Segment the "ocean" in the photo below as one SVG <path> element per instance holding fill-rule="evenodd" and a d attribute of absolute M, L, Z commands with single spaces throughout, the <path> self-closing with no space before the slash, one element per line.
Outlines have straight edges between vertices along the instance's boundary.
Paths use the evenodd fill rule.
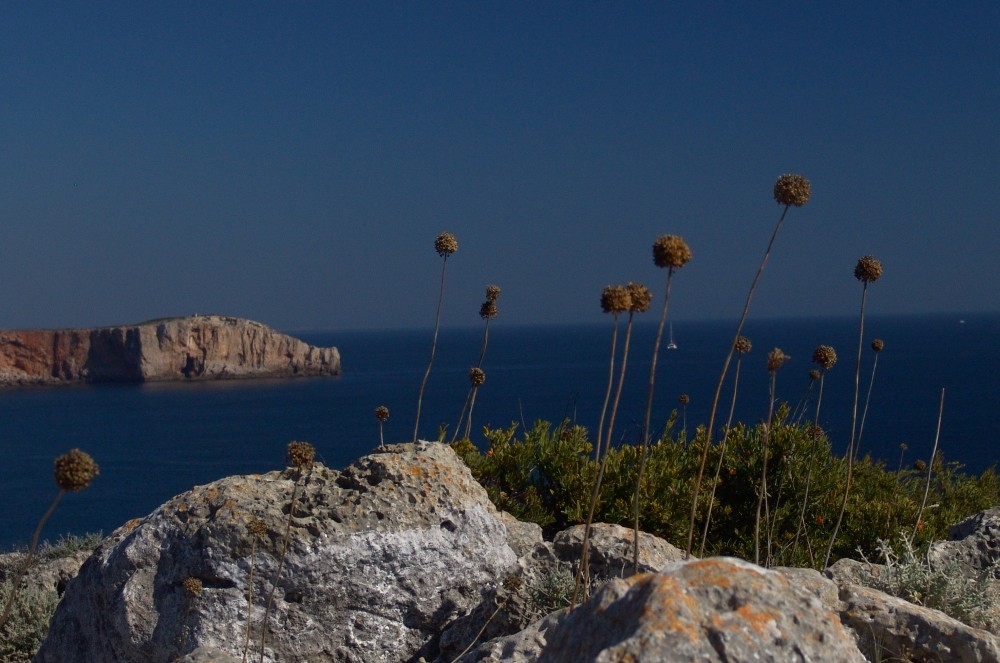
<path fill-rule="evenodd" d="M 340 348 L 344 374 L 332 378 L 156 384 L 127 384 L 17 388 L 0 391 L 0 450 L 5 461 L 0 467 L 0 550 L 27 543 L 38 519 L 58 492 L 52 478 L 52 459 L 76 446 L 92 454 L 102 470 L 89 489 L 65 496 L 42 534 L 52 541 L 62 534 L 112 530 L 128 520 L 144 516 L 166 500 L 193 487 L 228 475 L 265 472 L 282 467 L 288 441 L 309 440 L 325 465 L 340 468 L 379 445 L 375 407 L 387 405 L 386 442 L 408 441 L 412 435 L 417 396 L 430 353 L 432 330 L 289 332 L 313 344 Z M 884 338 L 860 449 L 897 467 L 900 443 L 908 445 L 904 463 L 928 458 L 934 441 L 941 388 L 946 390 L 940 445 L 946 459 L 960 462 L 976 474 L 997 462 L 1000 398 L 995 379 L 1000 365 L 1000 314 L 870 317 L 865 323 L 860 408 L 864 406 L 874 356 L 869 342 Z M 530 426 L 537 418 L 557 422 L 567 417 L 593 429 L 599 416 L 607 381 L 612 324 L 569 326 L 505 327 L 502 317 L 492 321 L 483 369 L 488 377 L 475 403 L 473 440 L 482 444 L 481 426 Z M 840 359 L 826 377 L 820 420 L 840 454 L 849 441 L 858 335 L 856 318 L 749 320 L 743 333 L 754 343 L 742 366 L 736 419 L 753 423 L 766 417 L 768 401 L 767 353 L 776 346 L 792 357 L 777 373 L 777 396 L 794 407 L 806 393 L 813 349 L 820 344 L 834 345 Z M 685 414 L 688 429 L 707 420 L 714 388 L 734 327 L 734 322 L 673 322 L 677 350 L 660 349 L 654 405 L 654 428 L 661 426 L 684 393 L 691 398 Z M 421 438 L 436 439 L 442 425 L 450 438 L 468 389 L 468 371 L 478 358 L 483 328 L 442 329 L 422 409 Z M 635 441 L 644 412 L 656 322 L 645 319 L 634 331 L 614 437 L 617 443 Z M 723 423 L 731 392 L 732 368 L 723 394 L 718 423 Z"/>

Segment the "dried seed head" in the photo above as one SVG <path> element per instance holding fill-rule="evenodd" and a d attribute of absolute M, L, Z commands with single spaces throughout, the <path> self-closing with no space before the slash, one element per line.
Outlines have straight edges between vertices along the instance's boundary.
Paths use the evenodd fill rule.
<path fill-rule="evenodd" d="M 448 232 L 443 232 L 435 239 L 435 249 L 440 256 L 445 258 L 452 254 L 458 250 L 458 245 L 456 237 Z"/>
<path fill-rule="evenodd" d="M 883 268 L 880 261 L 869 254 L 859 259 L 854 271 L 856 279 L 867 284 L 878 280 L 882 276 Z"/>
<path fill-rule="evenodd" d="M 652 298 L 652 294 L 647 287 L 640 283 L 630 282 L 625 286 L 631 300 L 631 304 L 629 308 L 629 312 L 644 312 L 648 311 Z"/>
<path fill-rule="evenodd" d="M 747 337 L 739 336 L 734 343 L 734 349 L 738 354 L 742 355 L 747 353 L 751 351 L 752 347 L 752 343 Z"/>
<path fill-rule="evenodd" d="M 484 384 L 486 377 L 485 373 L 481 369 L 477 367 L 472 367 L 469 372 L 469 378 L 470 382 L 474 387 L 478 387 Z"/>
<path fill-rule="evenodd" d="M 905 443 L 900 443 L 899 446 L 899 448 L 901 452 L 905 452 L 908 448 L 908 445 Z"/>
<path fill-rule="evenodd" d="M 523 585 L 523 581 L 521 577 L 515 574 L 507 575 L 502 584 L 504 589 L 511 592 L 515 592 L 521 589 Z"/>
<path fill-rule="evenodd" d="M 253 536 L 261 538 L 265 536 L 267 532 L 267 527 L 264 521 L 258 518 L 252 518 L 248 524 L 248 530 Z"/>
<path fill-rule="evenodd" d="M 191 598 L 200 596 L 203 590 L 203 584 L 200 579 L 189 577 L 183 581 L 183 586 Z"/>
<path fill-rule="evenodd" d="M 780 348 L 775 348 L 768 354 L 767 361 L 767 370 L 772 373 L 776 372 L 783 364 L 787 360 L 791 358 L 783 352 Z"/>
<path fill-rule="evenodd" d="M 627 289 L 620 285 L 613 286 L 609 285 L 603 289 L 601 299 L 601 305 L 603 312 L 617 315 L 628 310 L 632 303 L 630 295 Z"/>
<path fill-rule="evenodd" d="M 375 416 L 377 420 L 383 423 L 389 418 L 389 410 L 386 406 L 382 405 L 375 409 Z"/>
<path fill-rule="evenodd" d="M 914 469 L 920 472 L 926 471 L 927 467 L 925 461 L 918 459 L 914 464 Z"/>
<path fill-rule="evenodd" d="M 876 354 L 882 351 L 884 347 L 884 340 L 876 338 L 878 339 L 873 340 L 871 344 L 871 348 Z"/>
<path fill-rule="evenodd" d="M 315 457 L 315 449 L 309 442 L 293 441 L 288 444 L 286 457 L 291 466 L 301 469 L 307 468 L 311 466 Z"/>
<path fill-rule="evenodd" d="M 486 300 L 481 306 L 479 314 L 484 320 L 490 320 L 494 318 L 498 315 L 498 308 L 494 300 Z"/>
<path fill-rule="evenodd" d="M 689 395 L 687 394 L 681 394 L 679 397 L 679 403 L 683 406 L 685 406 L 689 404 L 690 400 Z"/>
<path fill-rule="evenodd" d="M 662 235 L 653 243 L 653 256 L 654 262 L 658 267 L 681 268 L 692 258 L 692 253 L 689 247 L 681 237 L 676 235 Z"/>
<path fill-rule="evenodd" d="M 824 371 L 827 371 L 834 366 L 837 360 L 837 355 L 833 347 L 828 345 L 819 345 L 814 351 L 812 357 L 813 362 L 821 366 Z"/>
<path fill-rule="evenodd" d="M 54 475 L 56 484 L 61 490 L 72 491 L 78 491 L 88 487 L 93 478 L 99 474 L 99 466 L 90 455 L 78 449 L 74 448 L 65 454 L 56 458 Z"/>
<path fill-rule="evenodd" d="M 809 200 L 811 193 L 811 185 L 808 179 L 800 175 L 792 174 L 783 174 L 777 178 L 774 188 L 773 194 L 775 199 L 779 204 L 787 206 L 793 205 L 797 207 L 801 207 Z"/>
<path fill-rule="evenodd" d="M 809 371 L 809 378 L 814 381 L 819 379 L 821 376 L 821 372 L 818 370 L 814 369 Z"/>
<path fill-rule="evenodd" d="M 498 298 L 501 293 L 501 288 L 496 285 L 488 285 L 486 288 L 486 296 L 488 301 L 492 302 L 496 302 Z"/>

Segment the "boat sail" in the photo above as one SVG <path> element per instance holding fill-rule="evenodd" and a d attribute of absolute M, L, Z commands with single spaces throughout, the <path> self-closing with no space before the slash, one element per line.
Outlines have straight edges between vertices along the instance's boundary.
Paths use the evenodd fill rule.
<path fill-rule="evenodd" d="M 672 322 L 670 324 L 670 332 L 669 341 L 666 348 L 670 350 L 674 350 L 678 349 L 678 347 L 674 340 Z"/>

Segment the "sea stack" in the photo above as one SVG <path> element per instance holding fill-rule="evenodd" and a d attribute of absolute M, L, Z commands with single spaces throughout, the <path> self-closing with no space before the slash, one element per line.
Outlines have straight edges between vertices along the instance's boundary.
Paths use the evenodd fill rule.
<path fill-rule="evenodd" d="M 195 315 L 188 317 L 158 319 L 134 325 L 81 329 L 0 331 L 0 385 L 232 379 L 339 375 L 340 355 L 336 347 L 320 348 L 276 331 L 258 322 L 220 315 Z"/>

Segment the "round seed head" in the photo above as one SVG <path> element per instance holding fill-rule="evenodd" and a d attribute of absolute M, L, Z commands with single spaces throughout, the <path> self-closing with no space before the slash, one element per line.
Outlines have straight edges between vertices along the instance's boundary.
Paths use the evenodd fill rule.
<path fill-rule="evenodd" d="M 692 253 L 689 247 L 681 237 L 676 235 L 662 235 L 653 243 L 653 256 L 654 262 L 658 267 L 681 268 L 692 258 Z"/>
<path fill-rule="evenodd" d="M 484 371 L 477 367 L 472 367 L 469 372 L 469 379 L 471 384 L 475 387 L 479 387 L 485 383 L 486 376 Z"/>
<path fill-rule="evenodd" d="M 874 352 L 877 353 L 882 351 L 884 347 L 884 340 L 876 338 L 878 339 L 872 340 L 871 347 Z"/>
<path fill-rule="evenodd" d="M 901 452 L 905 452 L 908 448 L 908 445 L 905 443 L 900 443 L 899 446 L 899 448 Z"/>
<path fill-rule="evenodd" d="M 772 373 L 776 372 L 783 364 L 787 360 L 791 358 L 783 352 L 780 348 L 775 348 L 768 354 L 767 361 L 767 370 Z"/>
<path fill-rule="evenodd" d="M 498 314 L 498 308 L 494 300 L 486 300 L 481 306 L 479 313 L 484 320 L 489 320 L 495 318 Z"/>
<path fill-rule="evenodd" d="M 809 371 L 809 378 L 814 381 L 819 379 L 821 376 L 821 372 L 818 370 L 814 369 Z"/>
<path fill-rule="evenodd" d="M 647 287 L 640 283 L 630 282 L 625 286 L 631 300 L 631 304 L 629 308 L 629 312 L 644 312 L 648 311 L 652 298 L 652 294 Z"/>
<path fill-rule="evenodd" d="M 445 258 L 458 250 L 458 245 L 456 237 L 448 232 L 443 232 L 435 239 L 435 249 L 440 256 Z"/>
<path fill-rule="evenodd" d="M 189 577 L 183 581 L 183 585 L 189 596 L 193 598 L 199 596 L 203 590 L 203 584 L 200 579 Z"/>
<path fill-rule="evenodd" d="M 620 285 L 613 286 L 609 285 L 603 289 L 601 299 L 601 305 L 603 312 L 617 315 L 628 310 L 632 304 L 630 295 L 627 289 Z"/>
<path fill-rule="evenodd" d="M 734 343 L 734 349 L 738 354 L 742 355 L 750 352 L 752 348 L 752 343 L 747 337 L 739 336 Z"/>
<path fill-rule="evenodd" d="M 307 468 L 312 465 L 315 457 L 315 448 L 309 442 L 293 441 L 288 444 L 286 458 L 290 465 L 299 469 Z"/>
<path fill-rule="evenodd" d="M 683 406 L 685 406 L 689 404 L 690 400 L 689 395 L 687 394 L 681 394 L 679 397 L 679 403 Z"/>
<path fill-rule="evenodd" d="M 812 361 L 822 367 L 825 372 L 834 366 L 837 360 L 837 355 L 833 347 L 828 345 L 819 345 L 814 351 L 812 357 Z"/>
<path fill-rule="evenodd" d="M 248 530 L 253 536 L 261 538 L 265 536 L 267 532 L 267 526 L 260 518 L 252 518 L 248 524 Z"/>
<path fill-rule="evenodd" d="M 926 471 L 927 466 L 924 460 L 918 459 L 914 464 L 914 469 L 920 472 Z"/>
<path fill-rule="evenodd" d="M 486 296 L 488 301 L 492 302 L 496 302 L 501 292 L 501 288 L 496 285 L 488 285 L 486 288 Z"/>
<path fill-rule="evenodd" d="M 377 420 L 384 423 L 389 417 L 389 410 L 386 406 L 382 405 L 375 409 L 375 416 Z"/>
<path fill-rule="evenodd" d="M 521 577 L 515 574 L 509 574 L 504 580 L 502 584 L 504 589 L 511 592 L 515 592 L 521 589 L 523 585 L 523 581 Z"/>
<path fill-rule="evenodd" d="M 65 454 L 56 458 L 54 475 L 56 484 L 61 490 L 72 491 L 78 491 L 88 487 L 93 478 L 99 474 L 99 466 L 90 455 L 78 449 L 74 448 Z"/>
<path fill-rule="evenodd" d="M 876 281 L 882 276 L 883 268 L 880 261 L 869 254 L 859 259 L 854 271 L 854 274 L 857 280 L 867 283 Z"/>
<path fill-rule="evenodd" d="M 783 174 L 777 178 L 774 188 L 774 198 L 779 204 L 787 206 L 793 205 L 797 207 L 801 207 L 809 200 L 811 193 L 811 186 L 810 181 L 801 175 L 793 174 Z"/>

